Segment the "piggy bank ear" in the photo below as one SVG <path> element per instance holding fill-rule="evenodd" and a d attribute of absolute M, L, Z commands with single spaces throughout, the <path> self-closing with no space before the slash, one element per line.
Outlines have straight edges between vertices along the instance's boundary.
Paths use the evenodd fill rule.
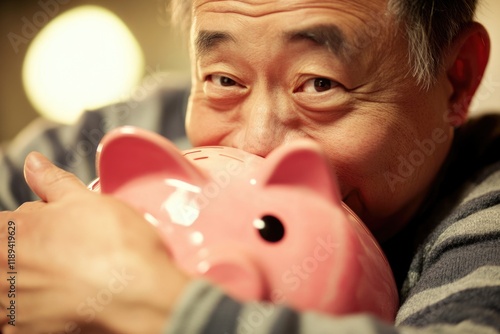
<path fill-rule="evenodd" d="M 279 147 L 274 151 L 270 153 L 266 160 L 263 172 L 261 175 L 264 186 L 273 186 L 277 185 L 284 186 L 305 187 L 316 192 L 323 197 L 335 203 L 340 203 L 341 199 L 339 188 L 337 180 L 330 167 L 318 144 L 310 140 L 301 140 L 290 144 Z"/>
<path fill-rule="evenodd" d="M 128 126 L 116 129 L 106 134 L 99 145 L 96 158 L 97 172 L 100 180 L 101 192 L 106 193 L 112 193 L 121 186 L 136 179 L 152 174 L 166 178 L 176 179 L 196 185 L 201 185 L 205 177 L 197 168 L 193 166 L 169 140 L 155 133 Z"/>

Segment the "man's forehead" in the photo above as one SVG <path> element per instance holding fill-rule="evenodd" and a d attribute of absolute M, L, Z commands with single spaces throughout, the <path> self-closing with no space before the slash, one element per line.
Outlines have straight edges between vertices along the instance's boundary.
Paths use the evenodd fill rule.
<path fill-rule="evenodd" d="M 303 8 L 304 9 L 317 6 L 329 7 L 342 7 L 361 10 L 366 9 L 377 12 L 382 9 L 386 11 L 390 0 L 192 0 L 193 6 L 193 13 L 195 14 L 200 10 L 208 10 L 216 12 L 246 12 L 250 15 L 263 15 L 267 11 L 286 11 Z"/>
<path fill-rule="evenodd" d="M 364 0 L 266 0 L 195 0 L 196 5 L 193 12 L 195 16 L 192 39 L 195 52 L 198 56 L 205 54 L 223 44 L 238 43 L 241 39 L 245 39 L 255 26 L 247 25 L 236 34 L 230 19 L 216 18 L 210 14 L 232 15 L 232 22 L 247 18 L 252 19 L 268 16 L 272 22 L 283 20 L 273 14 L 288 15 L 288 21 L 272 25 L 272 33 L 281 37 L 282 41 L 309 41 L 326 48 L 341 58 L 355 58 L 361 49 L 366 50 L 375 40 L 381 38 L 382 25 L 386 25 L 387 19 L 382 15 L 378 14 L 370 8 L 376 8 L 375 2 L 379 3 L 378 12 L 383 11 L 387 0 L 370 0 L 363 6 Z M 270 31 L 266 29 L 265 33 L 266 37 Z M 295 14 L 302 19 L 295 19 Z"/>
<path fill-rule="evenodd" d="M 291 6 L 315 4 L 322 2 L 326 4 L 343 4 L 356 6 L 361 5 L 372 6 L 383 6 L 388 4 L 389 0 L 320 0 L 192 0 L 194 7 L 205 5 L 209 3 L 233 5 L 233 6 L 238 5 L 243 6 L 247 5 L 255 8 L 255 6 L 269 5 L 289 7 Z"/>

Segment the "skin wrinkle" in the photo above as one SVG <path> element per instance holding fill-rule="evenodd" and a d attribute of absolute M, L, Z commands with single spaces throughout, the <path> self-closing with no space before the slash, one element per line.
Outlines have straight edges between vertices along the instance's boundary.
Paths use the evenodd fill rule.
<path fill-rule="evenodd" d="M 247 1 L 241 0 L 211 0 L 199 1 L 193 0 L 193 12 L 200 11 L 211 11 L 215 13 L 222 13 L 239 14 L 255 18 L 268 15 L 290 12 L 302 9 L 308 9 L 312 7 L 320 9 L 339 9 L 336 3 L 332 2 L 327 4 L 319 4 L 314 1 L 283 1 L 278 5 L 276 1 L 272 1 L 256 3 L 252 0 Z M 356 12 L 365 7 L 349 1 L 349 11 L 345 10 L 344 12 Z M 217 2 L 233 2 L 226 7 L 221 7 Z M 375 4 L 372 9 L 374 13 L 373 17 L 377 16 L 378 7 Z M 371 1 L 374 4 L 381 2 L 386 3 L 386 1 Z M 384 13 L 388 11 L 387 4 L 385 5 Z M 273 7 L 270 11 L 268 8 L 269 6 Z M 204 7 L 208 7 L 208 9 L 202 8 Z M 265 8 L 262 10 L 259 8 Z"/>
<path fill-rule="evenodd" d="M 257 3 L 252 3 L 252 1 L 236 0 L 218 0 L 212 1 L 193 1 L 195 10 L 193 11 L 211 11 L 217 13 L 242 14 L 246 16 L 254 17 L 258 17 L 262 15 L 259 11 L 259 7 L 266 8 L 270 7 L 274 7 L 272 11 L 279 12 L 283 12 L 288 10 L 286 7 L 279 10 L 274 5 L 274 1 L 263 2 Z M 219 2 L 224 2 L 226 6 L 221 6 Z"/>

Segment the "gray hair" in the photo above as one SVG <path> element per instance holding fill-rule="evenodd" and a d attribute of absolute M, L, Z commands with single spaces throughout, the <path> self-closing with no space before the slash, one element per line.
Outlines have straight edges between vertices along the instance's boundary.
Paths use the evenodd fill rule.
<path fill-rule="evenodd" d="M 435 80 L 436 76 L 442 65 L 442 58 L 444 50 L 449 46 L 460 31 L 468 24 L 473 21 L 478 0 L 388 0 L 388 7 L 398 20 L 404 31 L 408 42 L 408 58 L 411 74 L 425 90 L 431 87 Z M 172 24 L 181 27 L 183 31 L 188 31 L 191 23 L 191 10 L 192 0 L 171 0 L 171 6 Z"/>
<path fill-rule="evenodd" d="M 425 88 L 429 88 L 435 80 L 436 76 L 442 65 L 442 59 L 443 53 L 451 44 L 459 32 L 473 20 L 478 0 L 389 0 L 389 7 L 401 23 L 406 35 L 408 42 L 408 59 L 411 70 L 411 74 L 416 78 L 421 86 Z"/>

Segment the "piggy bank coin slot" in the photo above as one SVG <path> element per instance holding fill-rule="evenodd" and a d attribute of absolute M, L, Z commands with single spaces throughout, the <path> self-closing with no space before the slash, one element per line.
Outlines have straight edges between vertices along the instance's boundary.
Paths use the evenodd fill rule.
<path fill-rule="evenodd" d="M 285 230 L 283 225 L 281 221 L 276 217 L 272 215 L 266 215 L 261 218 L 254 220 L 253 225 L 258 231 L 259 235 L 266 241 L 272 243 L 278 242 L 283 239 L 285 234 Z"/>
<path fill-rule="evenodd" d="M 182 155 L 186 156 L 188 155 L 203 152 L 200 150 L 194 150 L 192 151 L 184 152 L 184 154 Z"/>

